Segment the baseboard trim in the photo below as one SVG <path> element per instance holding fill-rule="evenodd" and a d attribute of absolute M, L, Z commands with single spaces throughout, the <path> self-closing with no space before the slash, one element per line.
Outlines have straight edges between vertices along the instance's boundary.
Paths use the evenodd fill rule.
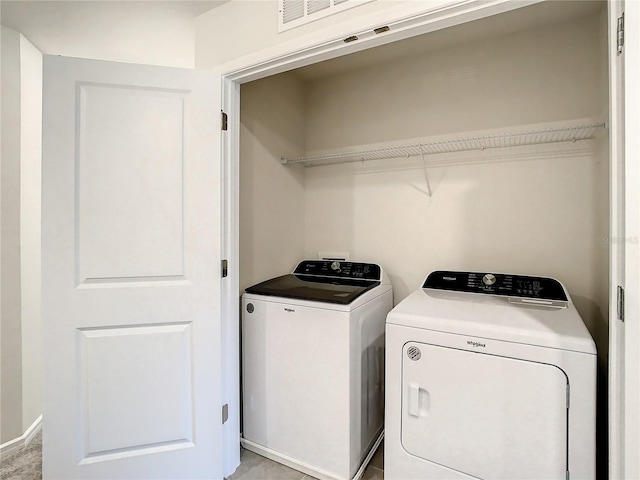
<path fill-rule="evenodd" d="M 248 440 L 241 437 L 241 445 L 246 449 L 279 463 L 321 480 L 346 480 L 338 476 L 290 457 Z M 377 449 L 384 437 L 384 430 L 383 428 L 375 439 L 368 453 L 365 457 L 359 469 L 351 480 L 360 480 L 370 461 L 373 457 Z"/>
<path fill-rule="evenodd" d="M 13 453 L 23 447 L 28 445 L 33 439 L 37 433 L 41 431 L 42 427 L 42 415 L 40 415 L 21 436 L 0 445 L 0 459 Z"/>

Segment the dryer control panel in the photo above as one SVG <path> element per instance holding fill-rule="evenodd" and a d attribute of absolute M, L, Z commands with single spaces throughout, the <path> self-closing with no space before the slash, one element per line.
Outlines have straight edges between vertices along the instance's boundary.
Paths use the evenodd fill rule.
<path fill-rule="evenodd" d="M 380 266 L 376 264 L 356 262 L 349 262 L 325 260 L 307 260 L 299 263 L 293 273 L 296 274 L 319 276 L 341 278 L 348 278 L 381 281 L 381 270 Z"/>
<path fill-rule="evenodd" d="M 428 276 L 422 287 L 434 289 L 515 297 L 532 298 L 534 299 L 568 301 L 565 291 L 561 284 L 554 278 L 492 273 L 445 271 L 435 271 Z"/>

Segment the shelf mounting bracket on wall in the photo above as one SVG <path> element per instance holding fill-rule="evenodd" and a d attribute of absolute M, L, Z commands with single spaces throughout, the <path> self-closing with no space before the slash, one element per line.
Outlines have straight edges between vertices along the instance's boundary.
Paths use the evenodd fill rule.
<path fill-rule="evenodd" d="M 431 198 L 432 196 L 432 191 L 430 183 L 428 170 L 427 165 L 427 163 L 425 157 L 424 149 L 420 145 L 420 153 L 423 165 L 425 176 L 428 197 Z"/>

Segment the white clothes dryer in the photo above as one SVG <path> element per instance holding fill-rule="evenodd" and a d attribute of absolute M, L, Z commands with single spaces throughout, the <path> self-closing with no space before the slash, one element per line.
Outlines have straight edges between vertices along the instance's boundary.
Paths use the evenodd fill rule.
<path fill-rule="evenodd" d="M 596 347 L 566 290 L 557 280 L 541 277 L 486 273 L 435 271 L 428 276 L 422 288 L 412 293 L 395 307 L 387 317 L 386 335 L 385 480 L 470 479 L 595 479 L 596 371 Z"/>
<path fill-rule="evenodd" d="M 379 265 L 367 263 L 308 260 L 300 263 L 292 273 L 249 287 L 243 296 L 242 339 L 243 430 L 242 443 L 245 448 L 318 478 L 350 480 L 360 475 L 382 438 L 384 419 L 384 335 L 386 316 L 393 306 L 392 289 L 388 277 Z"/>

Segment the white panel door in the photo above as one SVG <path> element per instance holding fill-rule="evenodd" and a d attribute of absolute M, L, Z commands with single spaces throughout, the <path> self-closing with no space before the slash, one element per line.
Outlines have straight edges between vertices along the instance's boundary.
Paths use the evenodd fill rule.
<path fill-rule="evenodd" d="M 220 264 L 220 77 L 214 74 L 178 69 L 44 56 L 43 137 L 43 313 L 44 365 L 43 465 L 44 479 L 222 479 Z"/>
<path fill-rule="evenodd" d="M 567 468 L 567 378 L 564 372 L 555 366 L 445 347 L 409 342 L 403 347 L 402 444 L 406 451 L 416 456 L 474 477 L 485 479 L 550 479 L 565 480 Z"/>

